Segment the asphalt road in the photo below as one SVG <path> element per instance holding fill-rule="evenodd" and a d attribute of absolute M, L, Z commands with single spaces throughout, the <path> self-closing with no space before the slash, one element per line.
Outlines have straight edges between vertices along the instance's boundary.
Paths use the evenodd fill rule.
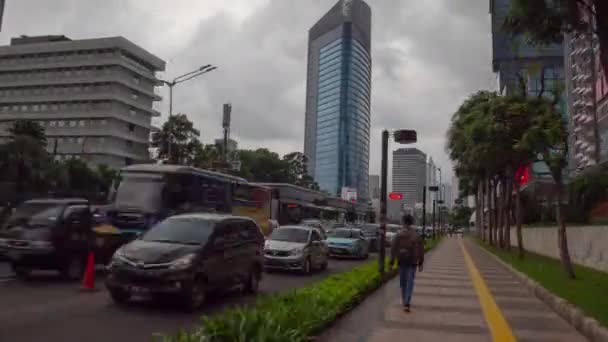
<path fill-rule="evenodd" d="M 81 292 L 77 283 L 68 283 L 60 281 L 54 273 L 44 273 L 34 274 L 33 279 L 24 282 L 13 279 L 10 269 L 6 263 L 0 262 L 0 341 L 35 341 L 90 342 L 151 341 L 154 334 L 169 333 L 193 327 L 199 321 L 201 316 L 214 314 L 230 306 L 246 305 L 254 302 L 256 296 L 244 296 L 236 291 L 212 298 L 198 313 L 187 313 L 170 301 L 162 302 L 143 301 L 134 303 L 126 307 L 119 307 L 112 302 L 102 283 L 102 275 L 98 275 L 97 282 L 98 291 L 93 293 Z M 322 279 L 330 274 L 346 271 L 361 263 L 360 261 L 332 259 L 327 270 L 307 276 L 291 273 L 275 272 L 265 274 L 260 286 L 260 294 L 268 294 L 300 287 Z"/>

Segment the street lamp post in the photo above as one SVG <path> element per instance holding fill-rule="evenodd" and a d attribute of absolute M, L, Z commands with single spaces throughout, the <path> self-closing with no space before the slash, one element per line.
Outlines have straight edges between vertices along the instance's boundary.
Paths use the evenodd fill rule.
<path fill-rule="evenodd" d="M 379 273 L 384 275 L 385 263 L 386 234 L 387 208 L 387 196 L 388 150 L 389 136 L 390 134 L 388 130 L 383 130 L 382 135 L 382 145 L 381 178 L 381 194 L 380 217 L 380 225 L 381 223 L 379 234 L 380 241 L 379 246 Z M 413 130 L 398 130 L 393 132 L 394 139 L 397 143 L 406 144 L 415 143 L 417 140 L 417 133 Z"/>
<path fill-rule="evenodd" d="M 168 141 L 168 155 L 171 159 L 172 142 L 173 134 L 173 124 L 171 120 L 173 113 L 173 87 L 178 84 L 192 79 L 214 70 L 218 67 L 208 64 L 197 68 L 197 69 L 179 76 L 178 76 L 171 81 L 158 80 L 169 87 L 169 115 L 168 120 L 169 124 Z"/>
<path fill-rule="evenodd" d="M 439 231 L 442 232 L 442 215 L 441 204 L 443 204 L 443 189 L 442 176 L 442 172 L 441 168 L 438 168 L 440 182 L 439 183 L 439 197 L 438 216 L 438 221 Z"/>
<path fill-rule="evenodd" d="M 434 195 L 433 197 L 432 216 L 432 237 L 433 239 L 436 237 L 435 226 L 435 217 L 436 199 Z M 438 186 L 434 185 L 435 186 L 429 186 L 428 189 L 431 192 L 435 193 L 439 190 Z"/>

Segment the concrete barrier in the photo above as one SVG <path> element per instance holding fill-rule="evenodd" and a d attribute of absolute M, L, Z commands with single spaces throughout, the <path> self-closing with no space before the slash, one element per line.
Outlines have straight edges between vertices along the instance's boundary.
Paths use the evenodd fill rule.
<path fill-rule="evenodd" d="M 608 226 L 580 226 L 578 227 L 567 227 L 567 234 L 570 254 L 573 262 L 582 265 L 602 271 L 608 272 Z M 522 231 L 524 246 L 525 249 L 539 254 L 559 259 L 557 232 L 557 227 L 539 227 L 537 228 L 523 228 Z M 511 245 L 517 246 L 516 228 L 512 227 L 510 232 L 511 236 Z"/>

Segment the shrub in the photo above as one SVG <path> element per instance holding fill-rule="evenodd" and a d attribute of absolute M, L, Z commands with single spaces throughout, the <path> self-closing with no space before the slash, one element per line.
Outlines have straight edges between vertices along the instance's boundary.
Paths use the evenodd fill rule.
<path fill-rule="evenodd" d="M 189 332 L 180 332 L 172 336 L 166 337 L 166 342 L 199 342 L 203 341 L 224 342 L 282 342 L 286 341 L 295 342 L 305 341 L 311 336 L 319 332 L 330 323 L 336 320 L 339 316 L 352 308 L 368 294 L 379 287 L 383 282 L 394 275 L 394 270 L 388 272 L 383 279 L 377 271 L 378 260 L 372 260 L 357 267 L 350 271 L 330 276 L 319 282 L 303 288 L 280 294 L 261 297 L 254 306 L 237 308 L 227 310 L 217 315 L 203 318 L 201 326 L 193 331 Z M 430 249 L 437 244 L 439 240 L 427 240 L 426 249 Z"/>

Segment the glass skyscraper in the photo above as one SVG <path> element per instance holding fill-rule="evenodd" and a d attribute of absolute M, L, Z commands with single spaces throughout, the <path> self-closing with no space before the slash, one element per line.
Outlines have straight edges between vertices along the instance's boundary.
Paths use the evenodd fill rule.
<path fill-rule="evenodd" d="M 369 199 L 368 187 L 370 116 L 371 68 L 371 38 L 371 8 L 362 0 L 342 0 L 335 4 L 309 31 L 308 67 L 305 130 L 305 154 L 308 158 L 308 171 L 322 189 L 338 195 L 344 187 L 356 189 L 359 198 Z"/>

